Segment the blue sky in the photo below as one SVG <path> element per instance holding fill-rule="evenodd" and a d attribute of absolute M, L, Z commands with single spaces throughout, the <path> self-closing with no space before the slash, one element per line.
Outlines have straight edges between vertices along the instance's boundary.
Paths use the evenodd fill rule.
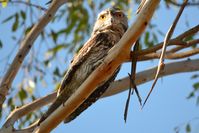
<path fill-rule="evenodd" d="M 117 95 L 102 99 L 97 102 L 88 109 L 82 113 L 79 117 L 67 125 L 61 124 L 52 132 L 55 133 L 68 132 L 99 133 L 108 133 L 112 132 L 117 133 L 130 133 L 134 132 L 145 133 L 163 133 L 174 132 L 174 128 L 178 126 L 182 127 L 182 133 L 184 129 L 185 124 L 191 120 L 199 116 L 199 107 L 197 107 L 195 103 L 195 99 L 187 100 L 186 98 L 192 89 L 192 84 L 195 82 L 189 78 L 194 74 L 192 73 L 188 73 L 184 74 L 179 74 L 166 77 L 159 79 L 152 94 L 143 110 L 140 109 L 137 99 L 135 96 L 132 97 L 129 110 L 127 123 L 124 123 L 123 117 L 124 107 L 126 101 L 127 95 L 127 91 Z M 165 33 L 168 29 L 174 19 L 176 14 L 177 14 L 178 8 L 172 8 L 168 11 L 163 5 L 162 8 L 156 12 L 154 16 L 152 21 L 155 21 L 158 25 L 159 29 Z M 194 26 L 199 22 L 198 12 L 198 8 L 186 8 L 184 14 L 181 18 L 177 27 L 175 31 L 175 35 L 180 33 L 188 29 L 184 24 L 187 18 L 189 21 L 190 28 Z M 0 26 L 0 33 L 5 33 L 0 35 L 0 39 L 10 44 L 15 44 L 10 38 L 9 34 L 10 25 Z M 152 67 L 157 65 L 158 61 L 150 61 L 138 63 L 137 71 L 141 71 Z M 138 86 L 142 97 L 145 98 L 148 91 L 152 84 L 151 82 Z M 117 78 L 125 77 L 130 71 L 130 64 L 126 63 L 123 66 Z M 192 129 L 194 133 L 199 133 L 199 120 L 192 120 Z M 9 8 L 5 8 L 1 13 L 0 21 L 4 18 L 15 9 Z M 1 55 L 5 55 L 9 49 L 9 45 L 7 45 L 5 49 L 0 49 Z M 192 58 L 198 58 L 198 55 Z M 163 39 L 161 36 L 159 40 Z M 167 63 L 171 61 L 166 60 Z M 133 11 L 135 12 L 135 8 Z"/>

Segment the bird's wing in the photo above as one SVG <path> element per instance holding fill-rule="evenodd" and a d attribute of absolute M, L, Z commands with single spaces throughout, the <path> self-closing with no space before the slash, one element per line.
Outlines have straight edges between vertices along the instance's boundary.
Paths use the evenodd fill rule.
<path fill-rule="evenodd" d="M 97 34 L 90 38 L 81 49 L 77 55 L 74 58 L 70 65 L 68 70 L 63 79 L 61 85 L 59 89 L 59 93 L 60 92 L 57 98 L 54 103 L 50 106 L 46 113 L 42 116 L 38 123 L 39 124 L 43 121 L 53 112 L 62 104 L 72 95 L 71 93 L 71 89 L 68 89 L 67 87 L 67 83 L 71 82 L 73 75 L 79 68 L 82 63 L 85 62 L 90 55 L 93 50 L 95 49 L 96 52 L 96 49 L 99 45 L 104 44 L 109 41 L 107 39 L 108 34 Z"/>
<path fill-rule="evenodd" d="M 66 85 L 66 83 L 71 81 L 71 78 L 74 73 L 78 68 L 78 66 L 82 64 L 82 62 L 84 62 L 87 58 L 89 55 L 89 53 L 92 49 L 93 48 L 97 45 L 101 43 L 102 40 L 98 39 L 101 38 L 101 34 L 99 35 L 95 35 L 92 37 L 85 43 L 76 56 L 74 56 L 73 60 L 72 60 L 68 70 L 64 77 L 60 87 L 58 91 L 59 94 L 58 95 L 62 92 L 62 89 L 63 91 Z"/>

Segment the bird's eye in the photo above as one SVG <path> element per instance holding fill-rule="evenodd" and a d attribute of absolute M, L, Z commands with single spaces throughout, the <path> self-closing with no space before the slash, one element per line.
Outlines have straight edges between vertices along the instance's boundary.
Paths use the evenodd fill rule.
<path fill-rule="evenodd" d="M 105 15 L 101 15 L 100 18 L 101 19 L 105 19 L 106 18 Z"/>
<path fill-rule="evenodd" d="M 117 15 L 115 16 L 119 17 L 123 17 L 123 14 L 119 12 L 115 14 Z"/>

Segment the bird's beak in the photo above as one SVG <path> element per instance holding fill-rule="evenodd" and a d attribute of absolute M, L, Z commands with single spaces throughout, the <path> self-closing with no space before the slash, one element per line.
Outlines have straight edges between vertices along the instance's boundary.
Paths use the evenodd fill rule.
<path fill-rule="evenodd" d="M 114 24 L 115 22 L 113 17 L 110 17 L 107 21 L 107 26 L 110 26 Z"/>

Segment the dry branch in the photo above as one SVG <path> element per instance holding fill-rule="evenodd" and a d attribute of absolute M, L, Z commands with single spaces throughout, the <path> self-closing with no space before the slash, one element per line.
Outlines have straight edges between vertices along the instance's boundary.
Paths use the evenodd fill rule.
<path fill-rule="evenodd" d="M 168 46 L 173 45 L 179 45 L 180 48 L 180 46 L 184 47 L 189 45 L 187 41 L 187 43 L 183 41 L 185 39 L 190 36 L 194 35 L 195 34 L 199 31 L 199 25 L 197 25 L 195 26 L 190 29 L 179 35 L 173 39 L 169 40 L 168 45 Z M 154 52 L 155 52 L 161 49 L 163 45 L 163 42 L 162 42 L 160 43 L 159 43 L 155 45 L 152 47 L 139 51 L 135 53 L 137 56 L 144 55 Z M 195 42 L 191 42 L 193 43 L 192 45 L 196 44 L 196 42 L 194 43 Z"/>
<path fill-rule="evenodd" d="M 21 1 L 17 0 L 13 0 L 8 2 L 10 3 L 23 4 L 28 6 L 37 8 L 38 9 L 43 11 L 47 11 L 47 9 L 41 6 L 34 4 L 29 1 Z"/>
<path fill-rule="evenodd" d="M 191 40 L 187 42 L 186 41 L 186 45 L 180 46 L 176 46 L 176 47 L 171 49 L 166 52 L 167 53 L 174 53 L 186 48 L 190 47 L 194 45 L 196 46 L 199 42 L 199 39 L 194 39 L 196 40 Z"/>
<path fill-rule="evenodd" d="M 36 38 L 37 38 L 44 28 L 50 21 L 58 9 L 61 5 L 67 1 L 65 0 L 53 0 L 53 4 L 50 7 L 37 24 L 35 24 L 35 25 L 24 39 L 21 44 L 21 47 L 13 60 L 13 61 L 10 66 L 3 78 L 0 84 L 0 111 L 2 110 L 2 106 L 5 100 L 9 90 L 16 75 L 19 70 L 24 59 L 29 52 Z"/>
<path fill-rule="evenodd" d="M 127 31 L 121 39 L 109 52 L 103 63 L 94 71 L 78 89 L 64 104 L 64 106 L 61 106 L 56 110 L 45 120 L 44 120 L 36 130 L 36 133 L 40 133 L 49 132 L 57 126 L 63 119 L 69 115 L 87 98 L 94 90 L 96 86 L 106 80 L 115 70 L 121 63 L 125 61 L 126 57 L 130 54 L 130 49 L 132 45 L 138 38 L 142 33 L 146 27 L 149 22 L 149 21 L 159 2 L 159 0 L 148 0 L 138 16 L 136 21 L 134 23 Z"/>
<path fill-rule="evenodd" d="M 167 0 L 167 2 L 176 6 L 182 6 L 182 3 L 179 3 L 175 0 Z M 199 2 L 192 2 L 194 3 L 189 2 L 188 4 L 187 2 L 187 6 L 199 6 Z"/>
<path fill-rule="evenodd" d="M 189 0 L 184 0 L 184 2 L 181 7 L 174 21 L 168 31 L 165 37 L 163 45 L 162 50 L 160 57 L 159 62 L 157 69 L 157 70 L 154 81 L 150 90 L 143 104 L 142 108 L 143 108 L 147 101 L 154 88 L 157 81 L 159 77 L 161 71 L 163 70 L 164 66 L 164 60 L 166 52 L 166 50 L 168 43 L 170 39 L 173 34 L 175 28 L 179 20 L 180 16 L 181 16 L 184 9 L 188 1 Z"/>
<path fill-rule="evenodd" d="M 14 122 L 25 115 L 27 115 L 29 113 L 33 112 L 35 110 L 39 109 L 39 108 L 44 106 L 54 101 L 55 97 L 56 97 L 56 93 L 51 93 L 53 94 L 50 94 L 42 98 L 36 100 L 31 103 L 28 104 L 21 107 L 15 109 L 8 117 L 5 124 L 4 123 L 3 127 L 8 127 L 14 125 Z"/>
<path fill-rule="evenodd" d="M 196 48 L 185 52 L 175 53 L 169 53 L 165 55 L 165 59 L 180 59 L 188 57 L 195 55 L 199 53 L 199 48 Z M 154 59 L 159 59 L 161 55 L 160 53 L 149 53 L 151 54 L 143 55 L 139 57 L 138 58 L 139 61 L 144 61 Z"/>
<path fill-rule="evenodd" d="M 160 73 L 160 77 L 162 77 L 175 74 L 188 72 L 199 71 L 199 59 L 194 59 L 196 60 L 188 60 L 171 63 L 165 64 L 165 66 L 164 70 Z M 109 88 L 105 93 L 103 96 L 104 97 L 111 96 L 122 92 L 126 90 L 129 86 L 129 77 L 125 77 L 125 78 L 115 81 Z M 156 72 L 157 68 L 158 67 L 156 67 L 140 72 L 139 71 L 136 75 L 136 79 L 135 81 L 136 85 L 139 85 L 150 81 L 154 79 L 154 76 Z"/>

